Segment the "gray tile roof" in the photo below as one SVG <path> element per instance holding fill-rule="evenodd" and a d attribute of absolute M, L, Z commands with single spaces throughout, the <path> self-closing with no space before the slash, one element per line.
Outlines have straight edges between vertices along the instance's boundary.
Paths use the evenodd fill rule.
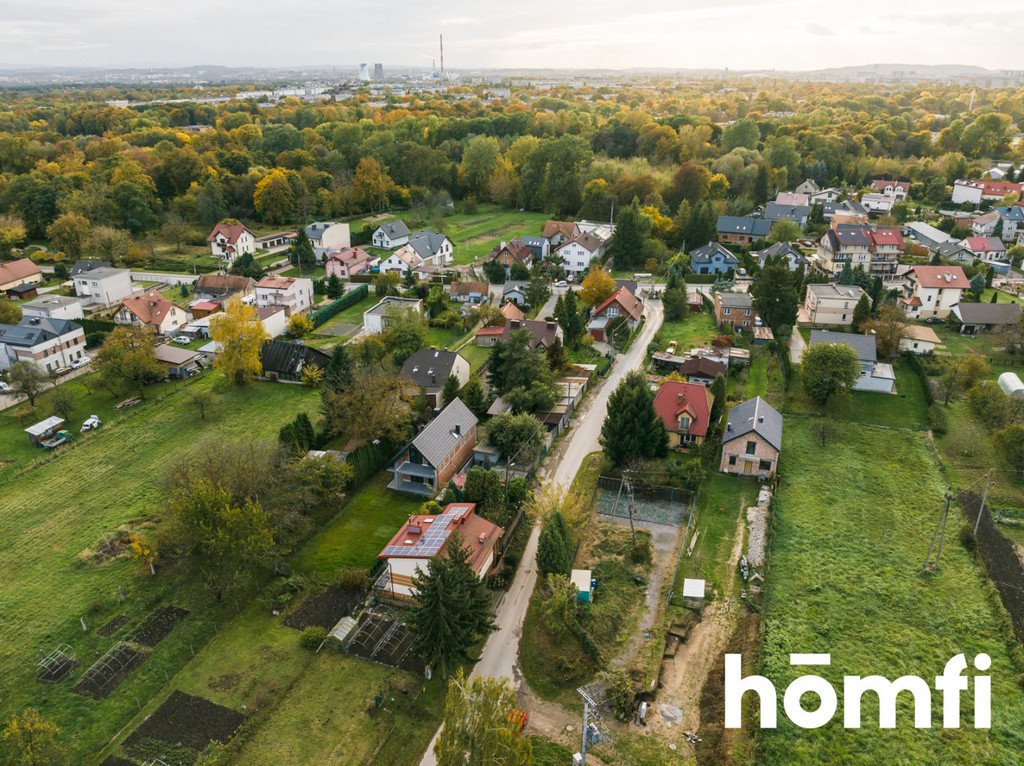
<path fill-rule="evenodd" d="M 409 236 L 410 231 L 407 225 L 400 219 L 395 221 L 388 221 L 381 224 L 378 228 L 383 230 L 391 240 Z"/>
<path fill-rule="evenodd" d="M 77 260 L 69 273 L 70 278 L 85 272 L 100 268 L 112 268 L 112 263 L 107 261 L 85 260 Z"/>
<path fill-rule="evenodd" d="M 81 330 L 81 326 L 68 320 L 58 319 L 47 317 L 23 317 L 18 325 L 0 324 L 0 342 L 8 345 L 26 348 L 30 348 L 45 341 L 57 339 L 61 336 L 76 330 Z"/>
<path fill-rule="evenodd" d="M 1011 303 L 1003 304 L 979 303 L 959 303 L 955 308 L 957 313 L 964 324 L 998 325 L 1015 324 L 1020 321 L 1022 311 L 1019 305 Z"/>
<path fill-rule="evenodd" d="M 789 220 L 800 223 L 808 217 L 809 211 L 809 206 L 779 204 L 774 202 L 768 202 L 765 207 L 764 217 L 769 220 L 773 221 L 780 220 Z"/>
<path fill-rule="evenodd" d="M 425 348 L 416 352 L 406 359 L 402 367 L 401 376 L 412 381 L 421 388 L 442 387 L 450 375 L 459 356 L 456 352 L 441 349 Z"/>
<path fill-rule="evenodd" d="M 713 257 L 718 254 L 725 263 L 739 264 L 739 258 L 723 246 L 717 242 L 710 242 L 690 252 L 691 264 L 696 263 L 710 263 Z"/>
<path fill-rule="evenodd" d="M 782 428 L 783 422 L 781 414 L 759 396 L 746 401 L 732 408 L 728 414 L 726 427 L 723 436 L 723 442 L 727 442 L 752 432 L 756 433 L 777 449 L 781 450 L 782 442 Z"/>
<path fill-rule="evenodd" d="M 810 338 L 809 347 L 821 344 L 845 344 L 850 346 L 857 354 L 858 359 L 862 362 L 866 361 L 875 362 L 877 358 L 875 337 L 871 335 L 865 335 L 828 331 L 812 330 Z"/>
<path fill-rule="evenodd" d="M 748 293 L 718 292 L 720 303 L 723 307 L 736 308 L 751 308 L 753 304 L 752 296 Z"/>
<path fill-rule="evenodd" d="M 424 259 L 428 259 L 437 255 L 447 237 L 430 229 L 414 232 L 410 238 L 409 245 Z"/>
<path fill-rule="evenodd" d="M 467 432 L 477 424 L 477 418 L 460 399 L 456 398 L 443 410 L 413 439 L 412 444 L 432 466 L 436 467 L 440 465 Z"/>
<path fill-rule="evenodd" d="M 319 240 L 325 230 L 337 224 L 336 222 L 330 221 L 318 221 L 305 226 L 304 230 L 307 237 L 312 240 Z"/>
<path fill-rule="evenodd" d="M 748 217 L 720 216 L 717 222 L 717 231 L 721 234 L 745 234 L 756 238 L 765 237 L 770 231 L 773 221 Z"/>

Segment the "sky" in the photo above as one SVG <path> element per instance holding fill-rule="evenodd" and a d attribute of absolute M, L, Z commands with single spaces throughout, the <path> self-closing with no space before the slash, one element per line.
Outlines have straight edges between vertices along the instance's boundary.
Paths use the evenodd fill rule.
<path fill-rule="evenodd" d="M 588 0 L 518 0 L 510 3 L 491 0 L 353 0 L 312 2 L 297 0 L 0 0 L 0 66 L 171 67 L 205 65 L 285 67 L 383 62 L 386 68 L 429 64 L 443 32 L 447 68 L 547 68 L 570 69 L 653 67 L 799 70 L 874 63 L 935 64 L 972 64 L 994 69 L 1024 69 L 1024 16 L 1019 0 L 862 0 L 853 4 L 824 0 Z"/>

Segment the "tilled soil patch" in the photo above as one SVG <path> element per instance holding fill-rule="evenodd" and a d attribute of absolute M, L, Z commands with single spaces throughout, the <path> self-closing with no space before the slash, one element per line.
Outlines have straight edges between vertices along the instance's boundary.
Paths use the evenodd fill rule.
<path fill-rule="evenodd" d="M 96 699 L 103 699 L 122 683 L 129 674 L 133 670 L 145 661 L 146 655 L 126 644 L 122 643 L 114 647 L 89 668 L 72 690 L 76 693 Z"/>
<path fill-rule="evenodd" d="M 170 634 L 174 627 L 188 615 L 190 611 L 174 606 L 167 606 L 150 616 L 134 637 L 136 642 L 145 646 L 154 647 Z"/>
<path fill-rule="evenodd" d="M 231 709 L 202 698 L 175 691 L 124 741 L 126 748 L 150 739 L 201 751 L 212 741 L 226 742 L 245 720 L 245 716 Z"/>
<path fill-rule="evenodd" d="M 128 623 L 130 618 L 126 615 L 122 614 L 114 617 L 97 631 L 99 635 L 106 637 L 110 637 Z"/>
<path fill-rule="evenodd" d="M 79 664 L 76 659 L 67 658 L 63 661 L 52 665 L 47 669 L 37 674 L 37 681 L 41 683 L 57 683 L 65 679 Z"/>
<path fill-rule="evenodd" d="M 307 598 L 284 619 L 284 624 L 295 629 L 302 630 L 310 626 L 318 626 L 330 631 L 344 616 L 351 613 L 364 599 L 361 591 L 332 587 L 322 593 Z"/>

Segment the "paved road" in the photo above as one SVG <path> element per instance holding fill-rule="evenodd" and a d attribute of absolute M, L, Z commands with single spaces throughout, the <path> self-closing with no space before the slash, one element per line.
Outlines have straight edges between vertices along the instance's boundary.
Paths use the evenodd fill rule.
<path fill-rule="evenodd" d="M 78 377 L 92 372 L 91 364 L 75 369 L 61 376 L 56 385 L 62 384 L 68 381 Z M 12 395 L 0 393 L 0 412 L 26 400 L 23 398 Z M 55 384 L 51 381 L 44 384 L 44 390 L 52 388 Z"/>
<path fill-rule="evenodd" d="M 569 487 L 587 455 L 600 449 L 599 438 L 610 394 L 629 371 L 641 367 L 646 357 L 646 348 L 664 320 L 661 301 L 648 300 L 646 304 L 647 321 L 642 332 L 626 355 L 619 355 L 608 377 L 590 399 L 586 409 L 576 418 L 563 446 L 557 465 L 548 473 L 547 479 L 563 487 Z M 497 627 L 489 636 L 471 676 L 484 675 L 509 678 L 518 686 L 522 680 L 518 665 L 518 654 L 523 622 L 537 578 L 536 551 L 540 528 L 536 525 L 531 531 L 520 565 L 512 584 L 499 605 L 495 620 Z M 422 759 L 420 766 L 437 766 L 433 748 L 437 737 L 436 733 Z"/>

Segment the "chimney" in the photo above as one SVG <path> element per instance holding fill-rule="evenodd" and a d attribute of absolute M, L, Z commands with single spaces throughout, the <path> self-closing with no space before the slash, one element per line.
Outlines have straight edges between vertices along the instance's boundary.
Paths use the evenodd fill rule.
<path fill-rule="evenodd" d="M 547 331 L 552 332 L 554 332 L 556 328 L 556 323 L 552 321 L 548 321 L 547 323 L 546 321 L 546 327 Z"/>
<path fill-rule="evenodd" d="M 510 320 L 510 329 L 513 330 L 518 330 L 520 327 L 520 321 L 518 320 Z"/>
<path fill-rule="evenodd" d="M 457 436 L 461 436 L 461 425 L 459 424 L 455 424 L 453 429 L 453 433 Z"/>

